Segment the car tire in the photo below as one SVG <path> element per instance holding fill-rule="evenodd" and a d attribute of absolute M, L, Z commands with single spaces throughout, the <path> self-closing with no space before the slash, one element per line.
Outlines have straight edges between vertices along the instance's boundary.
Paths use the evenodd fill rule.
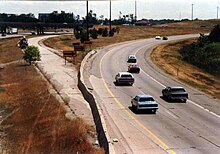
<path fill-rule="evenodd" d="M 137 106 L 134 106 L 134 109 L 137 114 L 139 110 L 138 110 Z"/>
<path fill-rule="evenodd" d="M 170 101 L 171 101 L 171 97 L 169 96 L 167 96 L 167 100 Z"/>
<path fill-rule="evenodd" d="M 119 85 L 119 84 L 117 80 L 115 82 L 116 87 L 117 86 Z"/>
<path fill-rule="evenodd" d="M 134 110 L 135 107 L 132 103 L 132 107 Z"/>
<path fill-rule="evenodd" d="M 156 114 L 156 111 L 158 110 L 155 109 L 151 111 L 155 114 Z"/>
<path fill-rule="evenodd" d="M 187 99 L 183 99 L 183 102 L 186 103 Z"/>

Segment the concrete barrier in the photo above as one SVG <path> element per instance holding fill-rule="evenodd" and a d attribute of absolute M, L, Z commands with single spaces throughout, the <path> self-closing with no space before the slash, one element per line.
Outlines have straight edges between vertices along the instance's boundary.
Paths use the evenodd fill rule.
<path fill-rule="evenodd" d="M 100 108 L 97 103 L 96 100 L 95 96 L 92 94 L 86 86 L 84 82 L 83 73 L 85 64 L 89 58 L 98 52 L 93 50 L 86 55 L 81 63 L 80 70 L 78 74 L 78 87 L 82 94 L 85 100 L 89 103 L 92 113 L 95 125 L 96 125 L 96 129 L 99 143 L 100 147 L 104 148 L 106 154 L 113 153 L 111 154 L 115 153 L 112 151 L 114 151 L 112 147 L 109 147 L 109 142 L 108 140 L 109 138 L 107 130 L 103 116 L 101 112 L 100 113 Z"/>
<path fill-rule="evenodd" d="M 84 98 L 89 104 L 91 108 L 92 113 L 96 127 L 96 129 L 98 137 L 100 147 L 104 148 L 105 149 L 105 153 L 108 154 L 109 154 L 109 147 L 108 140 L 107 140 L 105 132 L 103 128 L 100 116 L 96 103 L 94 96 L 89 91 L 81 80 L 81 74 L 79 70 L 78 77 L 78 87 L 82 93 L 82 94 Z"/>

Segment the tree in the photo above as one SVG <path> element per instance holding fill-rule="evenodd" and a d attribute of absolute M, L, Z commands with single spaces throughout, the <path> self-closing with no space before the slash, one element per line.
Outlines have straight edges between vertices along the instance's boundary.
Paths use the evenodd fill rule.
<path fill-rule="evenodd" d="M 90 35 L 93 39 L 97 39 L 98 37 L 98 32 L 95 28 L 91 30 L 90 31 Z"/>
<path fill-rule="evenodd" d="M 102 34 L 103 37 L 107 37 L 108 35 L 108 30 L 109 29 L 105 28 Z"/>
<path fill-rule="evenodd" d="M 39 61 L 41 56 L 40 57 L 40 52 L 38 48 L 39 47 L 33 46 L 29 46 L 25 49 L 23 59 L 29 63 L 31 66 L 32 62 L 37 61 Z"/>
<path fill-rule="evenodd" d="M 220 25 L 216 25 L 209 35 L 209 38 L 211 42 L 220 42 Z"/>
<path fill-rule="evenodd" d="M 115 29 L 114 28 L 109 31 L 109 36 L 112 37 L 114 36 Z"/>
<path fill-rule="evenodd" d="M 210 43 L 210 41 L 208 37 L 209 36 L 203 35 L 205 34 L 200 34 L 200 36 L 197 41 L 197 42 L 200 48 L 201 46 L 201 48 L 205 47 L 206 44 Z"/>

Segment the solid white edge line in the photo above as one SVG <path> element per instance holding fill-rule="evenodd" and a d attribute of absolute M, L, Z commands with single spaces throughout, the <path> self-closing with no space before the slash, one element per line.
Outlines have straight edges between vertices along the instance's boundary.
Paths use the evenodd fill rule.
<path fill-rule="evenodd" d="M 213 112 L 198 104 L 188 99 L 187 102 L 189 102 L 194 105 L 198 107 L 211 114 L 217 117 L 218 118 L 220 118 L 220 115 L 217 114 Z M 142 69 L 141 68 L 141 72 L 142 72 L 147 76 L 160 85 L 164 88 L 167 87 L 165 85 L 158 81 L 154 78 L 148 74 Z M 140 47 L 135 53 L 135 55 L 142 49 L 146 47 L 147 45 Z"/>

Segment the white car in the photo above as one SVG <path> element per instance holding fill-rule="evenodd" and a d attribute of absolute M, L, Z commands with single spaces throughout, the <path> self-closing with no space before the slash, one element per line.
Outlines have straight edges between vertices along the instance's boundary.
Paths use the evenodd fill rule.
<path fill-rule="evenodd" d="M 130 63 L 136 63 L 137 61 L 137 59 L 135 55 L 129 55 L 128 58 L 127 62 Z"/>
<path fill-rule="evenodd" d="M 161 40 L 161 36 L 156 36 L 155 39 L 157 40 Z"/>
<path fill-rule="evenodd" d="M 117 85 L 122 84 L 127 84 L 132 86 L 134 82 L 134 78 L 132 74 L 128 72 L 119 72 L 115 77 L 115 82 Z"/>
<path fill-rule="evenodd" d="M 158 103 L 154 100 L 152 96 L 148 95 L 141 94 L 143 95 L 138 95 L 134 97 L 131 101 L 132 107 L 133 108 L 137 111 L 142 110 L 149 110 L 153 112 L 153 113 L 157 113 L 156 112 L 158 108 Z"/>

